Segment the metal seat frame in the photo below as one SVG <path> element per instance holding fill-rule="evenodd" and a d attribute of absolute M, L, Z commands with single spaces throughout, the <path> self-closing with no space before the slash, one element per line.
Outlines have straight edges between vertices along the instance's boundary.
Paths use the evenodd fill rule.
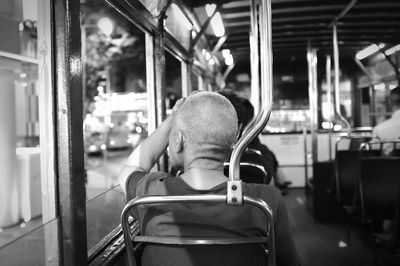
<path fill-rule="evenodd" d="M 267 235 L 263 237 L 251 237 L 229 238 L 204 238 L 182 237 L 163 237 L 139 235 L 133 235 L 130 230 L 129 222 L 129 218 L 132 214 L 133 209 L 140 205 L 164 204 L 189 203 L 214 203 L 227 204 L 227 195 L 186 195 L 184 196 L 141 196 L 131 200 L 125 205 L 121 215 L 121 223 L 123 231 L 125 244 L 128 257 L 128 262 L 130 266 L 135 266 L 135 250 L 133 246 L 133 242 L 142 243 L 153 243 L 171 245 L 223 245 L 246 244 L 255 244 L 257 243 L 266 245 L 268 248 L 267 252 L 268 256 L 268 266 L 275 266 L 275 246 L 274 223 L 272 210 L 263 200 L 247 196 L 243 196 L 242 203 L 255 206 L 262 210 L 266 217 L 267 221 Z"/>

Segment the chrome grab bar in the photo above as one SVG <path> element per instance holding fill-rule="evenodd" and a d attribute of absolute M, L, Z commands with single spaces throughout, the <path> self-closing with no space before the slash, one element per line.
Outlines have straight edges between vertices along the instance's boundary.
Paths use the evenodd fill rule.
<path fill-rule="evenodd" d="M 269 119 L 272 108 L 272 90 L 273 86 L 272 63 L 272 25 L 271 0 L 267 0 L 259 1 L 253 0 L 251 7 L 251 14 L 255 14 L 254 9 L 258 7 L 259 12 L 258 23 L 260 31 L 260 48 L 261 78 L 261 110 L 254 122 L 249 130 L 245 132 L 236 145 L 231 155 L 230 161 L 232 166 L 229 170 L 229 180 L 227 183 L 227 204 L 242 204 L 242 199 L 240 175 L 240 160 L 242 154 L 250 142 L 263 130 Z"/>
<path fill-rule="evenodd" d="M 227 200 L 227 196 L 223 195 L 186 195 L 184 196 L 141 196 L 131 200 L 125 205 L 121 215 L 121 224 L 124 236 L 124 240 L 128 258 L 128 264 L 131 266 L 135 265 L 135 256 L 132 241 L 135 241 L 135 237 L 131 235 L 129 223 L 129 217 L 132 213 L 132 209 L 140 205 L 163 204 L 168 203 L 221 203 L 226 204 Z M 243 203 L 255 206 L 262 210 L 267 219 L 267 230 L 268 260 L 268 265 L 275 266 L 275 237 L 273 213 L 270 207 L 263 200 L 247 196 L 243 196 Z M 233 244 L 233 240 L 229 243 L 223 243 L 219 239 L 204 241 L 197 241 L 193 239 L 188 239 L 182 238 L 183 240 L 179 242 L 179 238 L 174 237 L 169 240 L 175 243 L 183 245 L 190 244 L 201 244 L 205 245 L 210 244 Z M 139 241 L 156 243 L 156 238 L 148 238 L 138 237 Z M 247 237 L 242 239 L 247 243 L 254 243 L 254 238 L 248 237 L 249 241 L 246 242 Z M 168 242 L 167 237 L 163 237 L 159 239 L 161 241 Z M 235 243 L 242 243 L 240 241 Z M 261 240 L 266 238 L 260 238 Z"/>
<path fill-rule="evenodd" d="M 258 169 L 266 176 L 268 176 L 268 174 L 264 167 L 264 166 L 261 165 L 256 163 L 246 162 L 240 162 L 240 166 L 248 166 L 253 167 Z M 225 162 L 224 165 L 224 167 L 229 167 L 230 165 L 230 163 L 229 162 Z"/>
<path fill-rule="evenodd" d="M 389 141 L 381 140 L 374 140 L 364 143 L 360 146 L 360 150 L 370 150 L 372 145 L 379 145 L 380 147 L 379 149 L 382 153 L 383 149 L 383 146 L 386 144 L 391 144 L 393 145 L 393 149 L 396 149 L 397 145 L 400 144 L 400 140 Z"/>
<path fill-rule="evenodd" d="M 342 114 L 340 108 L 340 89 L 339 64 L 339 52 L 337 34 L 337 28 L 336 24 L 333 24 L 333 42 L 334 62 L 334 71 L 335 75 L 334 79 L 335 87 L 335 110 L 340 120 L 344 122 L 346 126 L 347 134 L 350 135 L 351 131 L 351 126 L 349 122 L 347 120 Z"/>

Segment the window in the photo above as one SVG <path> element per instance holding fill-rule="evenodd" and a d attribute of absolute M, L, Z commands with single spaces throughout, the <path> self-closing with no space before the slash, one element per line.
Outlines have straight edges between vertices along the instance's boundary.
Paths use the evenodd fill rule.
<path fill-rule="evenodd" d="M 50 0 L 3 0 L 0 6 L 0 32 L 2 36 L 6 36 L 0 43 L 0 85 L 2 89 L 0 123 L 1 121 L 0 142 L 2 149 L 0 153 L 2 172 L 0 179 L 1 184 L 0 191 L 0 256 L 4 265 L 19 264 L 42 264 L 47 258 L 57 262 L 57 226 L 55 202 L 54 139 L 53 111 L 54 107 L 53 101 L 51 67 Z M 26 250 L 27 240 L 35 246 L 35 252 L 24 253 L 23 257 L 17 256 Z"/>
<path fill-rule="evenodd" d="M 166 99 L 166 106 L 167 110 L 172 109 L 178 99 L 182 98 L 182 89 L 181 66 L 181 62 L 168 52 L 165 53 L 166 71 L 166 92 L 167 90 Z"/>
<path fill-rule="evenodd" d="M 106 235 L 119 224 L 119 217 L 125 202 L 124 194 L 118 183 L 118 174 L 125 160 L 129 155 L 134 147 L 147 137 L 148 123 L 147 114 L 148 110 L 147 101 L 145 51 L 145 34 L 104 1 L 88 0 L 81 4 L 82 56 L 84 65 L 83 74 L 84 125 L 84 137 L 87 202 L 86 206 L 88 251 Z"/>

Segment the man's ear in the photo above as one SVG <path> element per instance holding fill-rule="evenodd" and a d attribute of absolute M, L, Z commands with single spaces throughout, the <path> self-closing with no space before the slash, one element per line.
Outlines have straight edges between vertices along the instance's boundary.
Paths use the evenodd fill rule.
<path fill-rule="evenodd" d="M 182 132 L 177 130 L 172 133 L 172 143 L 168 144 L 174 146 L 174 150 L 179 153 L 180 152 L 183 150 L 183 146 L 184 138 Z"/>
<path fill-rule="evenodd" d="M 181 152 L 183 151 L 184 143 L 184 137 L 181 131 L 176 131 L 175 136 L 174 143 L 176 152 L 180 153 Z"/>

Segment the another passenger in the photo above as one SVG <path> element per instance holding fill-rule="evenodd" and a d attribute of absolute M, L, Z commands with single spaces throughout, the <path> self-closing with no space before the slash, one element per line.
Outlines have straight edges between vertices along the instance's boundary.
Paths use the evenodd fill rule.
<path fill-rule="evenodd" d="M 262 144 L 258 136 L 256 136 L 253 140 L 247 147 L 253 149 L 260 151 L 264 160 L 264 167 L 267 173 L 271 175 L 274 181 L 274 185 L 281 190 L 284 195 L 286 193 L 286 189 L 290 182 L 280 181 L 277 172 L 278 168 L 278 161 L 275 155 L 266 145 Z M 238 115 L 239 131 L 238 137 L 240 137 L 245 129 L 250 125 L 253 120 L 254 116 L 254 108 L 248 100 L 238 96 L 234 92 L 222 90 L 220 93 L 230 100 L 234 107 Z"/>
<path fill-rule="evenodd" d="M 173 110 L 172 114 L 161 124 L 157 130 L 140 144 L 132 153 L 127 160 L 119 176 L 121 186 L 125 189 L 128 200 L 144 195 L 226 194 L 227 178 L 223 173 L 223 164 L 231 153 L 232 148 L 236 141 L 236 136 L 238 128 L 237 117 L 231 103 L 224 97 L 217 93 L 205 92 L 199 92 L 192 95 L 186 100 L 179 100 Z M 267 229 L 265 217 L 262 213 L 247 205 L 240 207 L 217 204 L 171 204 L 139 208 L 138 215 L 141 225 L 141 232 L 146 235 L 169 236 L 233 237 L 242 236 L 264 236 Z M 300 260 L 295 248 L 289 228 L 287 211 L 281 195 L 275 188 L 261 184 L 243 184 L 243 194 L 263 199 L 271 208 L 274 214 L 276 253 L 277 266 L 300 265 Z M 181 176 L 173 177 L 164 172 L 149 172 L 168 147 L 172 165 L 178 168 L 183 168 L 184 172 Z"/>
<path fill-rule="evenodd" d="M 391 102 L 393 114 L 392 114 L 391 118 L 377 125 L 373 130 L 373 134 L 374 138 L 384 141 L 400 141 L 400 86 L 399 86 L 391 90 L 390 95 Z M 390 153 L 394 145 L 387 145 L 388 146 L 383 148 L 385 153 Z"/>

